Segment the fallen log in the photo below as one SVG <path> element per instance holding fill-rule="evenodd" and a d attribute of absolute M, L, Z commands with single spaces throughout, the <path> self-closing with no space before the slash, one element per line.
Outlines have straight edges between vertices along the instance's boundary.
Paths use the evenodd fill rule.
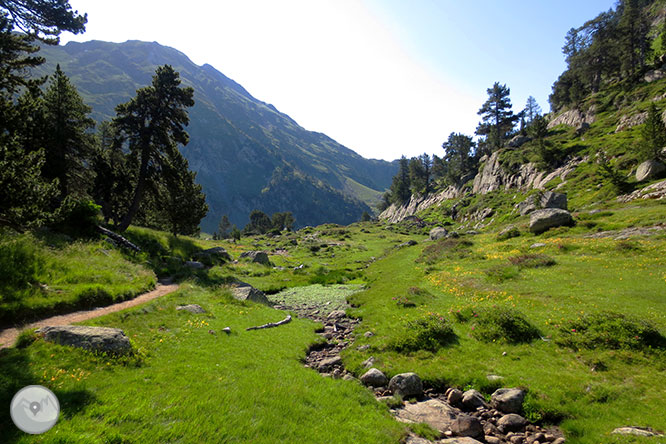
<path fill-rule="evenodd" d="M 279 326 L 291 322 L 291 315 L 288 315 L 286 318 L 281 321 L 274 323 L 269 323 L 259 326 L 255 326 L 246 328 L 246 331 L 262 329 L 270 328 Z"/>
<path fill-rule="evenodd" d="M 136 252 L 141 252 L 141 249 L 136 245 L 121 235 L 100 226 L 97 226 L 98 231 L 112 239 L 116 244 L 127 249 L 132 250 Z"/>

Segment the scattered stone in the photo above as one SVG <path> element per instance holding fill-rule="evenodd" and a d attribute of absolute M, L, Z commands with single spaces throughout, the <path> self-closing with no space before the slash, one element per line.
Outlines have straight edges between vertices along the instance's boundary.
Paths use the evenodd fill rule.
<path fill-rule="evenodd" d="M 231 331 L 230 327 L 226 327 L 221 330 L 227 334 L 230 334 L 231 332 Z"/>
<path fill-rule="evenodd" d="M 196 304 L 191 304 L 187 305 L 179 306 L 175 310 L 182 311 L 187 311 L 194 314 L 199 314 L 206 313 L 206 310 L 201 307 L 200 305 Z"/>
<path fill-rule="evenodd" d="M 500 388 L 491 395 L 491 406 L 496 409 L 504 413 L 518 413 L 522 410 L 522 406 L 525 395 L 525 391 L 517 388 Z"/>
<path fill-rule="evenodd" d="M 365 351 L 369 349 L 370 347 L 370 345 L 366 344 L 359 346 L 357 348 L 358 351 Z"/>
<path fill-rule="evenodd" d="M 532 233 L 539 234 L 551 228 L 562 226 L 573 225 L 574 221 L 571 215 L 567 210 L 553 208 L 549 209 L 538 210 L 532 213 L 530 219 L 530 224 L 529 228 Z"/>
<path fill-rule="evenodd" d="M 425 423 L 442 433 L 446 432 L 450 427 L 452 423 L 456 418 L 457 414 L 453 408 L 443 401 L 436 399 L 429 399 L 428 401 L 407 404 L 396 412 L 396 418 L 402 422 Z"/>
<path fill-rule="evenodd" d="M 222 263 L 227 262 L 232 260 L 232 259 L 228 252 L 222 247 L 214 247 L 209 249 L 203 250 L 194 254 L 194 258 L 199 261 L 208 265 L 213 265 L 216 263 Z"/>
<path fill-rule="evenodd" d="M 494 436 L 488 435 L 486 435 L 485 438 L 486 443 L 489 444 L 500 444 L 501 442 L 502 441 L 498 438 Z"/>
<path fill-rule="evenodd" d="M 319 371 L 324 371 L 330 369 L 331 369 L 336 366 L 342 365 L 342 360 L 339 356 L 335 356 L 327 359 L 325 359 L 319 362 L 318 367 Z"/>
<path fill-rule="evenodd" d="M 483 426 L 484 434 L 487 435 L 497 435 L 501 433 L 497 427 L 491 422 L 487 421 Z"/>
<path fill-rule="evenodd" d="M 252 262 L 261 264 L 266 265 L 270 265 L 270 261 L 268 256 L 266 252 L 262 251 L 250 251 L 246 252 L 243 252 L 240 256 L 241 259 L 245 258 L 249 258 Z"/>
<path fill-rule="evenodd" d="M 454 437 L 456 438 L 451 438 L 443 439 L 438 442 L 441 444 L 483 444 L 478 441 L 477 440 L 470 437 Z"/>
<path fill-rule="evenodd" d="M 559 438 L 558 438 L 553 441 L 552 440 L 552 444 L 564 444 L 566 442 L 565 438 L 561 437 Z"/>
<path fill-rule="evenodd" d="M 450 428 L 453 433 L 458 436 L 478 437 L 482 437 L 484 433 L 483 428 L 479 419 L 473 416 L 467 415 L 459 415 L 451 424 Z"/>
<path fill-rule="evenodd" d="M 348 373 L 344 375 L 342 379 L 347 381 L 351 381 L 355 380 L 354 376 Z"/>
<path fill-rule="evenodd" d="M 461 401 L 463 397 L 463 393 L 461 390 L 453 388 L 453 389 L 448 390 L 447 397 L 447 401 L 452 405 L 456 405 L 461 402 Z"/>
<path fill-rule="evenodd" d="M 623 427 L 617 428 L 612 431 L 612 434 L 627 435 L 642 436 L 646 437 L 657 436 L 665 436 L 657 432 L 650 428 L 630 426 L 627 427 Z"/>
<path fill-rule="evenodd" d="M 231 290 L 232 295 L 235 299 L 243 301 L 247 300 L 260 303 L 267 305 L 271 305 L 271 304 L 263 292 L 253 287 L 249 284 L 239 281 L 232 285 Z"/>
<path fill-rule="evenodd" d="M 327 319 L 332 319 L 332 320 L 344 318 L 346 315 L 345 311 L 341 310 L 333 310 L 335 311 L 331 311 L 327 317 Z"/>
<path fill-rule="evenodd" d="M 511 413 L 501 417 L 498 421 L 497 425 L 500 431 L 504 433 L 518 431 L 524 428 L 527 424 L 526 419 L 517 414 Z"/>
<path fill-rule="evenodd" d="M 363 360 L 362 366 L 363 364 L 364 368 L 369 368 L 373 366 L 375 361 L 375 358 L 372 356 L 370 357 L 364 361 Z"/>
<path fill-rule="evenodd" d="M 360 377 L 361 382 L 365 385 L 373 387 L 380 387 L 384 386 L 388 383 L 388 379 L 383 372 L 375 368 L 372 368 Z"/>
<path fill-rule="evenodd" d="M 666 165 L 659 161 L 651 159 L 641 163 L 638 167 L 636 173 L 636 180 L 640 182 L 657 178 L 666 171 Z"/>
<path fill-rule="evenodd" d="M 364 334 L 364 337 L 369 338 L 375 335 L 374 334 L 374 333 L 370 331 L 366 331 Z"/>
<path fill-rule="evenodd" d="M 431 441 L 425 439 L 417 436 L 413 434 L 410 434 L 405 442 L 405 444 L 432 444 Z"/>
<path fill-rule="evenodd" d="M 666 198 L 666 180 L 665 180 L 647 186 L 641 189 L 635 191 L 629 194 L 618 196 L 617 199 L 620 202 L 627 202 L 638 199 L 653 199 L 660 200 Z"/>
<path fill-rule="evenodd" d="M 449 231 L 442 227 L 435 227 L 430 231 L 429 236 L 430 240 L 434 240 L 432 241 L 438 240 L 446 236 L 448 232 Z"/>
<path fill-rule="evenodd" d="M 37 333 L 42 335 L 44 340 L 62 345 L 75 347 L 98 352 L 105 352 L 113 354 L 123 354 L 131 351 L 131 345 L 128 338 L 121 329 L 102 327 L 76 326 L 48 326 L 38 329 Z"/>
<path fill-rule="evenodd" d="M 414 240 L 410 240 L 405 242 L 404 242 L 396 246 L 396 248 L 402 248 L 417 245 L 418 243 L 418 242 Z"/>
<path fill-rule="evenodd" d="M 544 243 L 534 243 L 528 248 L 532 249 L 541 248 L 546 246 L 546 244 Z"/>
<path fill-rule="evenodd" d="M 491 375 L 487 375 L 487 380 L 491 382 L 493 382 L 500 381 L 504 379 L 502 376 L 490 374 Z"/>
<path fill-rule="evenodd" d="M 194 269 L 204 269 L 204 264 L 198 261 L 186 261 L 185 264 L 188 267 Z"/>
<path fill-rule="evenodd" d="M 395 394 L 401 395 L 403 398 L 414 397 L 412 396 L 418 397 L 422 395 L 423 391 L 423 387 L 422 382 L 418 375 L 414 373 L 403 373 L 394 376 L 389 383 L 389 389 Z"/>
<path fill-rule="evenodd" d="M 488 407 L 482 394 L 476 390 L 472 389 L 464 392 L 463 394 L 462 401 L 463 407 L 467 410 L 471 411 L 475 410 L 479 407 Z"/>

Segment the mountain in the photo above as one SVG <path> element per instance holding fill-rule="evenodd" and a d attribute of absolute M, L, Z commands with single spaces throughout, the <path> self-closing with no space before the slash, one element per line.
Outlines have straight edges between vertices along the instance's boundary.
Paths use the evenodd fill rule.
<path fill-rule="evenodd" d="M 202 230 L 213 232 L 222 215 L 227 214 L 232 222 L 241 227 L 246 224 L 251 210 L 258 209 L 269 214 L 278 211 L 293 211 L 298 226 L 313 225 L 329 222 L 345 224 L 359 220 L 364 210 L 370 212 L 397 171 L 397 163 L 366 159 L 322 133 L 308 131 L 273 106 L 256 99 L 240 85 L 209 65 L 198 66 L 181 52 L 154 42 L 130 41 L 123 43 L 91 41 L 83 43 L 71 42 L 63 46 L 43 46 L 40 53 L 47 60 L 35 74 L 46 75 L 54 72 L 56 64 L 69 76 L 86 102 L 93 107 L 92 117 L 99 121 L 112 119 L 116 105 L 128 101 L 138 88 L 148 85 L 157 66 L 169 64 L 179 71 L 184 85 L 194 87 L 195 106 L 190 109 L 190 143 L 182 149 L 205 192 L 210 209 L 208 215 L 202 222 Z"/>

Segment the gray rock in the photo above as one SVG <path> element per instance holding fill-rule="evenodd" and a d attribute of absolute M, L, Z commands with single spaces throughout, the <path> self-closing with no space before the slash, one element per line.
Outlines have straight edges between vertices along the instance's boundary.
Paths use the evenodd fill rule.
<path fill-rule="evenodd" d="M 567 195 L 562 193 L 557 193 L 550 191 L 546 191 L 541 194 L 539 201 L 541 208 L 557 208 L 567 210 L 568 208 Z"/>
<path fill-rule="evenodd" d="M 76 326 L 47 326 L 39 329 L 37 333 L 42 335 L 46 341 L 53 342 L 62 345 L 77 347 L 92 351 L 103 352 L 114 354 L 123 354 L 131 351 L 131 345 L 128 338 L 121 329 L 102 327 Z"/>
<path fill-rule="evenodd" d="M 455 435 L 460 436 L 466 436 L 474 438 L 483 437 L 484 434 L 482 425 L 478 418 L 468 415 L 460 415 L 451 423 L 450 429 Z"/>
<path fill-rule="evenodd" d="M 479 407 L 487 407 L 485 399 L 481 393 L 476 390 L 472 389 L 464 392 L 462 399 L 462 403 L 465 409 L 470 410 L 475 410 Z"/>
<path fill-rule="evenodd" d="M 473 438 L 469 437 L 457 437 L 453 438 L 449 438 L 438 441 L 439 444 L 482 444 L 482 443 Z"/>
<path fill-rule="evenodd" d="M 548 209 L 538 210 L 532 213 L 530 217 L 530 223 L 529 230 L 534 233 L 537 234 L 544 232 L 551 228 L 562 226 L 569 226 L 573 224 L 573 219 L 570 213 L 566 210 L 553 208 L 554 209 Z"/>
<path fill-rule="evenodd" d="M 519 147 L 528 142 L 532 140 L 532 138 L 527 136 L 517 135 L 512 138 L 508 143 L 509 147 L 515 147 L 515 148 Z"/>
<path fill-rule="evenodd" d="M 448 391 L 447 396 L 447 401 L 452 405 L 456 405 L 461 401 L 463 397 L 463 393 L 461 390 L 453 388 Z"/>
<path fill-rule="evenodd" d="M 345 317 L 346 315 L 345 311 L 341 310 L 333 310 L 335 311 L 331 311 L 327 317 L 329 319 L 340 319 Z"/>
<path fill-rule="evenodd" d="M 541 248 L 546 246 L 546 244 L 544 243 L 534 243 L 528 248 L 532 249 Z"/>
<path fill-rule="evenodd" d="M 374 336 L 374 333 L 370 331 L 367 331 L 364 333 L 364 337 L 368 338 Z"/>
<path fill-rule="evenodd" d="M 198 261 L 186 261 L 185 264 L 188 267 L 194 269 L 204 269 L 204 264 Z"/>
<path fill-rule="evenodd" d="M 405 444 L 432 444 L 432 442 L 423 438 L 417 436 L 412 434 L 410 434 L 407 438 L 405 442 Z"/>
<path fill-rule="evenodd" d="M 636 172 L 636 180 L 639 182 L 653 179 L 658 177 L 666 170 L 666 166 L 661 162 L 657 160 L 647 160 L 639 165 Z"/>
<path fill-rule="evenodd" d="M 375 361 L 375 358 L 372 356 L 370 357 L 364 361 L 363 360 L 362 366 L 363 364 L 364 368 L 368 368 L 372 367 Z"/>
<path fill-rule="evenodd" d="M 338 356 L 333 356 L 335 357 L 328 358 L 323 360 L 318 363 L 318 367 L 317 367 L 320 371 L 329 370 L 336 366 L 342 365 L 342 359 Z"/>
<path fill-rule="evenodd" d="M 396 418 L 402 422 L 415 423 L 425 423 L 437 430 L 443 433 L 449 429 L 452 423 L 457 417 L 456 411 L 446 403 L 436 399 L 430 399 L 426 401 L 414 403 L 408 403 L 396 412 Z"/>
<path fill-rule="evenodd" d="M 630 427 L 623 427 L 617 428 L 612 431 L 612 434 L 626 435 L 641 436 L 647 437 L 656 436 L 665 436 L 660 434 L 649 428 L 629 426 Z"/>
<path fill-rule="evenodd" d="M 227 262 L 232 260 L 232 259 L 228 252 L 222 247 L 214 247 L 209 249 L 203 250 L 194 254 L 194 258 L 199 261 L 208 265 L 213 265 L 217 263 L 222 263 Z"/>
<path fill-rule="evenodd" d="M 261 303 L 267 305 L 272 305 L 263 292 L 253 287 L 249 284 L 239 281 L 232 285 L 231 289 L 231 293 L 234 298 L 238 300 L 245 301 L 251 301 Z"/>
<path fill-rule="evenodd" d="M 502 441 L 498 438 L 494 436 L 486 435 L 485 438 L 486 443 L 489 444 L 500 444 L 501 442 Z"/>
<path fill-rule="evenodd" d="M 486 376 L 487 380 L 492 382 L 499 381 L 503 380 L 504 378 L 502 376 L 491 374 L 490 374 Z"/>
<path fill-rule="evenodd" d="M 524 428 L 527 424 L 526 419 L 517 414 L 511 413 L 501 417 L 498 421 L 498 426 L 499 430 L 503 433 L 514 432 L 518 431 Z"/>
<path fill-rule="evenodd" d="M 197 314 L 206 313 L 206 310 L 201 307 L 200 305 L 196 304 L 191 304 L 187 305 L 179 306 L 175 310 L 181 311 L 183 310 L 192 313 Z"/>
<path fill-rule="evenodd" d="M 388 383 L 388 379 L 383 372 L 375 368 L 371 368 L 371 369 L 361 376 L 360 379 L 362 383 L 368 386 L 375 387 L 380 387 L 384 386 Z"/>
<path fill-rule="evenodd" d="M 268 256 L 266 252 L 262 251 L 249 251 L 247 252 L 243 252 L 240 256 L 241 259 L 247 258 L 251 260 L 251 261 L 255 263 L 259 263 L 265 265 L 270 265 L 270 261 Z"/>
<path fill-rule="evenodd" d="M 522 406 L 525 395 L 525 391 L 517 388 L 500 388 L 491 395 L 491 406 L 496 409 L 504 413 L 518 413 L 522 410 Z"/>
<path fill-rule="evenodd" d="M 446 236 L 448 232 L 449 231 L 442 227 L 435 227 L 430 231 L 429 236 L 430 240 L 434 240 L 432 241 L 438 240 Z"/>
<path fill-rule="evenodd" d="M 409 372 L 411 373 L 404 373 L 396 375 L 389 381 L 389 389 L 395 394 L 400 395 L 404 398 L 411 397 L 418 397 L 422 395 L 423 389 L 422 381 L 417 374 Z"/>

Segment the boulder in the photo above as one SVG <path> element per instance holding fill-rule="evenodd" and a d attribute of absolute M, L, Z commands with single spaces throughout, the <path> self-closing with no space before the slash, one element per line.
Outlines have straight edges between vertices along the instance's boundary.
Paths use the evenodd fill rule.
<path fill-rule="evenodd" d="M 487 406 L 485 399 L 481 393 L 476 390 L 472 389 L 464 392 L 462 397 L 462 401 L 463 407 L 467 410 L 475 410 L 479 407 L 483 407 Z"/>
<path fill-rule="evenodd" d="M 396 411 L 396 415 L 397 419 L 403 422 L 414 423 L 425 423 L 429 425 L 433 428 L 443 433 L 447 431 L 457 416 L 456 410 L 446 403 L 437 399 L 429 399 L 425 402 L 408 403 L 402 408 Z"/>
<path fill-rule="evenodd" d="M 517 414 L 512 413 L 503 416 L 498 420 L 497 424 L 499 429 L 502 433 L 515 432 L 520 430 L 524 428 L 527 424 L 526 419 L 521 416 Z"/>
<path fill-rule="evenodd" d="M 423 391 L 423 385 L 419 376 L 414 373 L 403 373 L 394 376 L 389 383 L 389 388 L 393 393 L 401 396 L 404 398 L 421 396 Z"/>
<path fill-rule="evenodd" d="M 532 140 L 532 138 L 527 136 L 517 135 L 516 135 L 508 142 L 508 146 L 516 148 L 521 146 L 526 143 Z"/>
<path fill-rule="evenodd" d="M 238 300 L 245 301 L 247 300 L 260 303 L 267 305 L 272 305 L 263 292 L 253 287 L 249 284 L 240 281 L 232 285 L 231 289 L 231 293 L 234 298 Z"/>
<path fill-rule="evenodd" d="M 263 265 L 270 265 L 270 261 L 268 256 L 266 252 L 262 251 L 250 251 L 246 252 L 243 252 L 240 256 L 241 259 L 246 258 L 250 260 L 255 263 L 259 263 Z"/>
<path fill-rule="evenodd" d="M 636 180 L 639 182 L 653 179 L 658 177 L 666 170 L 666 166 L 661 162 L 657 160 L 647 160 L 639 165 L 636 172 Z"/>
<path fill-rule="evenodd" d="M 517 388 L 500 388 L 491 395 L 491 407 L 492 407 L 504 413 L 518 413 L 522 410 L 522 406 L 525 395 L 525 391 Z"/>
<path fill-rule="evenodd" d="M 453 438 L 449 438 L 438 441 L 439 444 L 482 444 L 481 442 L 473 438 L 469 437 L 457 437 Z"/>
<path fill-rule="evenodd" d="M 574 221 L 570 213 L 562 209 L 553 208 L 549 209 L 537 210 L 531 214 L 529 230 L 534 233 L 537 234 L 544 232 L 551 228 L 562 226 L 568 226 L 573 225 Z"/>
<path fill-rule="evenodd" d="M 450 429 L 455 435 L 460 436 L 465 436 L 475 438 L 479 437 L 483 437 L 484 433 L 483 428 L 479 419 L 473 416 L 463 414 L 458 416 L 451 424 Z"/>
<path fill-rule="evenodd" d="M 432 241 L 438 240 L 445 237 L 446 236 L 448 232 L 445 228 L 441 227 L 436 227 L 431 230 L 429 234 L 430 240 L 434 240 Z"/>
<path fill-rule="evenodd" d="M 530 196 L 522 202 L 518 203 L 516 207 L 521 215 L 526 215 L 538 209 L 558 208 L 560 209 L 567 210 L 567 198 L 566 194 L 551 192 L 553 191 L 545 191 L 539 194 L 535 194 Z"/>
<path fill-rule="evenodd" d="M 175 309 L 180 311 L 182 310 L 187 311 L 191 313 L 197 314 L 206 313 L 206 310 L 201 307 L 200 305 L 194 304 L 191 304 L 187 305 L 179 306 Z"/>
<path fill-rule="evenodd" d="M 320 371 L 324 371 L 333 369 L 333 367 L 342 365 L 342 359 L 338 356 L 333 356 L 335 357 L 328 358 L 323 360 L 318 363 L 318 368 Z"/>
<path fill-rule="evenodd" d="M 362 383 L 368 386 L 375 387 L 383 387 L 388 383 L 388 379 L 383 372 L 375 368 L 372 368 L 362 375 L 360 379 Z"/>
<path fill-rule="evenodd" d="M 131 345 L 129 339 L 121 329 L 102 327 L 76 326 L 48 326 L 38 329 L 37 333 L 43 336 L 44 340 L 62 345 L 77 347 L 92 351 L 109 353 L 114 354 L 123 354 L 131 351 Z"/>
<path fill-rule="evenodd" d="M 458 389 L 452 388 L 448 390 L 447 389 L 446 397 L 449 404 L 454 405 L 459 404 L 457 403 L 461 402 L 463 396 L 463 392 Z"/>
<path fill-rule="evenodd" d="M 188 267 L 194 269 L 204 269 L 204 264 L 198 261 L 186 261 L 185 264 Z"/>

